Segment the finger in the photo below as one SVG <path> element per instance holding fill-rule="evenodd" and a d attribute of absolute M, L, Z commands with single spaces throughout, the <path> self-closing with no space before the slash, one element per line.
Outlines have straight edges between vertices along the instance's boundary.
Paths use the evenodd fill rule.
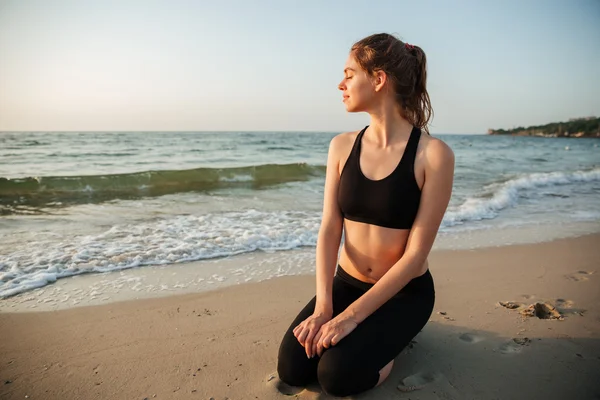
<path fill-rule="evenodd" d="M 318 356 L 321 356 L 326 348 L 329 346 L 325 345 L 325 341 L 329 335 L 327 334 L 323 334 L 320 339 L 318 343 L 318 351 L 320 355 Z"/>
<path fill-rule="evenodd" d="M 322 340 L 320 340 L 317 344 L 317 353 L 319 357 L 321 357 L 323 353 L 324 349 Z"/>
<path fill-rule="evenodd" d="M 312 340 L 314 336 L 314 329 L 310 329 L 309 334 L 308 332 L 307 338 L 304 343 L 305 350 L 308 358 L 311 358 L 312 356 L 312 346 L 313 342 Z"/>
<path fill-rule="evenodd" d="M 329 348 L 330 347 L 331 339 L 331 334 L 324 335 L 326 336 L 322 338 L 323 347 L 325 348 Z"/>
<path fill-rule="evenodd" d="M 304 347 L 304 342 L 298 338 L 298 344 L 299 342 L 301 346 Z"/>
<path fill-rule="evenodd" d="M 305 340 L 305 344 L 311 344 L 312 346 L 313 339 L 317 333 L 318 331 L 318 329 L 311 327 Z"/>
<path fill-rule="evenodd" d="M 298 338 L 298 336 L 302 329 L 301 325 L 300 325 L 296 327 L 293 331 L 294 336 L 297 338 Z"/>
<path fill-rule="evenodd" d="M 298 337 L 298 333 L 302 330 L 303 326 L 301 323 L 300 325 L 296 326 L 293 331 L 294 336 L 297 338 Z"/>
<path fill-rule="evenodd" d="M 319 332 L 316 334 L 314 339 L 313 340 L 313 350 L 312 355 L 317 354 L 320 358 L 320 354 L 318 350 L 319 348 L 318 344 L 320 343 L 320 339 L 322 335 L 322 331 L 320 329 Z"/>
<path fill-rule="evenodd" d="M 309 328 L 308 327 L 304 327 L 300 333 L 299 331 L 297 338 L 299 342 L 303 345 L 304 345 L 307 336 L 309 332 Z"/>
<path fill-rule="evenodd" d="M 313 346 L 316 341 L 315 339 L 317 335 L 319 335 L 321 331 L 321 327 L 318 328 L 312 327 L 309 332 L 306 339 L 304 344 L 305 348 L 307 351 L 307 357 L 312 358 L 315 354 L 316 353 L 312 351 L 314 346 Z"/>
<path fill-rule="evenodd" d="M 338 342 L 339 344 L 339 340 L 341 340 L 341 335 L 339 334 L 335 334 L 331 339 L 331 346 L 335 346 Z"/>
<path fill-rule="evenodd" d="M 319 330 L 316 334 L 313 339 L 313 343 L 318 343 L 320 339 L 321 339 L 323 335 L 323 331 L 321 330 Z"/>

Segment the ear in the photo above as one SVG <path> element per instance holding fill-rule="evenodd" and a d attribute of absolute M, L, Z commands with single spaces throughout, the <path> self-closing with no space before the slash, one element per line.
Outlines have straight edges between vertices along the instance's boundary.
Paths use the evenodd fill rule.
<path fill-rule="evenodd" d="M 387 77 L 386 73 L 382 70 L 378 70 L 374 72 L 374 81 L 373 79 L 374 84 L 374 88 L 376 92 L 377 92 L 381 91 L 384 87 L 386 82 L 387 82 Z"/>

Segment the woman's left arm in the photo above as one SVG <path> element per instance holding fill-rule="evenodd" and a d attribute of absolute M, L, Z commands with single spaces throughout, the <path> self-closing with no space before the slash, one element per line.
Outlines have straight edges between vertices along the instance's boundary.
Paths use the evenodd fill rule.
<path fill-rule="evenodd" d="M 419 209 L 408 238 L 404 254 L 368 291 L 350 305 L 341 313 L 322 327 L 317 336 L 318 347 L 315 340 L 315 349 L 320 356 L 323 347 L 327 348 L 336 344 L 351 332 L 364 320 L 419 274 L 420 269 L 427 259 L 435 239 L 451 197 L 453 183 L 455 158 L 452 149 L 440 140 L 431 140 L 424 149 L 425 167 L 425 181 L 422 189 Z"/>
<path fill-rule="evenodd" d="M 432 140 L 425 148 L 425 180 L 422 190 L 420 203 L 418 212 L 410 232 L 404 254 L 374 285 L 371 289 L 349 306 L 342 314 L 359 324 L 387 301 L 413 279 L 417 277 L 422 266 L 426 261 L 432 247 L 451 197 L 454 174 L 454 155 L 451 149 L 443 142 L 439 140 Z"/>

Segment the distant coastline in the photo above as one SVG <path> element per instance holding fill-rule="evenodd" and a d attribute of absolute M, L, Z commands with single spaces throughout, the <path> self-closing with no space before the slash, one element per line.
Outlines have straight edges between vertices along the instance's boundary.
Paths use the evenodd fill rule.
<path fill-rule="evenodd" d="M 594 117 L 586 117 L 584 118 L 574 118 L 564 122 L 555 122 L 540 126 L 520 127 L 508 130 L 500 129 L 488 129 L 488 135 L 500 135 L 523 136 L 554 137 L 585 138 L 600 138 L 600 118 Z"/>

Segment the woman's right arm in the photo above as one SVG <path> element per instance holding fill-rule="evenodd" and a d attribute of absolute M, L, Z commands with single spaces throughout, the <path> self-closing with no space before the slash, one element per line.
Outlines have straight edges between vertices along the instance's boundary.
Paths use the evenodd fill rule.
<path fill-rule="evenodd" d="M 332 305 L 332 284 L 337 262 L 343 227 L 343 218 L 337 202 L 337 197 L 340 175 L 339 171 L 340 149 L 341 135 L 337 135 L 331 141 L 329 147 L 324 190 L 324 198 L 322 220 L 318 235 L 316 250 L 316 301 L 315 314 L 322 313 L 331 317 L 333 312 Z"/>
<path fill-rule="evenodd" d="M 315 353 L 312 341 L 322 325 L 331 319 L 333 314 L 332 293 L 332 287 L 334 274 L 337 263 L 338 254 L 343 226 L 343 219 L 337 201 L 337 194 L 339 182 L 339 165 L 340 143 L 344 138 L 339 135 L 331 139 L 328 155 L 324 192 L 324 200 L 322 220 L 318 235 L 316 253 L 316 301 L 314 313 L 294 328 L 293 333 L 298 340 L 305 348 L 307 357 L 311 358 Z"/>

